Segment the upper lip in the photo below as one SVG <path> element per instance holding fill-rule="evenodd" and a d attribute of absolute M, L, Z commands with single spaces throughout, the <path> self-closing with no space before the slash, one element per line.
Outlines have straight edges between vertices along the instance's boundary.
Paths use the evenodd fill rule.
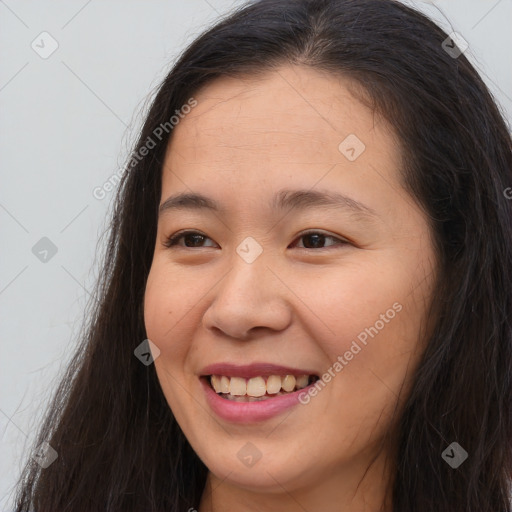
<path fill-rule="evenodd" d="M 281 366 L 262 362 L 264 363 L 254 363 L 247 365 L 238 365 L 230 363 L 217 363 L 206 366 L 200 372 L 201 376 L 217 375 L 222 376 L 249 378 L 260 376 L 265 377 L 273 375 L 292 375 L 296 376 L 307 375 L 317 375 L 316 372 L 306 369 L 301 369 Z"/>

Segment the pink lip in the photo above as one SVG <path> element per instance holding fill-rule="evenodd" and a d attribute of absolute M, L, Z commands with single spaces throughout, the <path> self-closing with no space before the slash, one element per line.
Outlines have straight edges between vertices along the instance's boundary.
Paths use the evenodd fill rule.
<path fill-rule="evenodd" d="M 237 365 L 229 363 L 218 363 L 216 364 L 209 365 L 200 371 L 200 376 L 217 375 L 221 376 L 249 378 L 260 376 L 264 377 L 272 375 L 292 375 L 296 376 L 307 375 L 317 375 L 316 372 L 306 369 L 299 369 L 280 366 L 269 363 L 255 363 L 248 365 Z"/>
<path fill-rule="evenodd" d="M 245 424 L 254 423 L 266 420 L 300 403 L 299 398 L 300 393 L 307 393 L 309 388 L 315 384 L 313 383 L 302 389 L 283 395 L 268 399 L 263 401 L 247 402 L 235 402 L 221 397 L 210 386 L 207 378 L 202 377 L 200 380 L 205 392 L 207 402 L 213 411 L 221 418 L 230 422 Z"/>

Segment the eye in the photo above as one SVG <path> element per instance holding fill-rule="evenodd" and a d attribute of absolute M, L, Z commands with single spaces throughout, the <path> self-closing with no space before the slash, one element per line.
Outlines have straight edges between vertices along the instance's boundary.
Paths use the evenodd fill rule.
<path fill-rule="evenodd" d="M 212 240 L 208 237 L 200 232 L 188 230 L 190 231 L 181 231 L 167 238 L 163 245 L 168 248 L 178 246 L 188 248 L 197 248 L 208 247 L 208 245 L 201 245 L 207 240 Z M 304 239 L 305 243 L 297 248 L 304 249 L 320 249 L 332 246 L 333 245 L 345 245 L 349 243 L 348 241 L 334 236 L 325 234 L 319 231 L 308 231 L 300 235 L 298 239 Z M 324 247 L 325 242 L 329 239 L 339 243 L 330 244 Z"/>
<path fill-rule="evenodd" d="M 347 240 L 323 233 L 319 231 L 309 231 L 301 234 L 298 238 L 298 240 L 303 239 L 305 243 L 297 248 L 304 249 L 320 249 L 327 248 L 322 247 L 327 239 L 333 240 L 338 242 L 338 244 L 334 243 L 327 246 L 328 247 L 335 245 L 346 245 L 349 243 Z"/>
<path fill-rule="evenodd" d="M 179 232 L 167 238 L 165 242 L 164 241 L 164 246 L 168 248 L 175 246 L 190 248 L 199 247 L 199 248 L 204 247 L 202 244 L 205 240 L 211 240 L 210 238 L 200 232 L 194 231 L 185 231 Z M 183 239 L 184 244 L 178 243 Z"/>

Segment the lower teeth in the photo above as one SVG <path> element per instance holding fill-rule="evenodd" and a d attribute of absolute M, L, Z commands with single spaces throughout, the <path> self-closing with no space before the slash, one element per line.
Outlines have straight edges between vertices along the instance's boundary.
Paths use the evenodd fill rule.
<path fill-rule="evenodd" d="M 242 396 L 237 396 L 229 394 L 223 393 L 218 393 L 219 396 L 223 398 L 231 401 L 242 402 L 250 402 L 261 401 L 273 398 L 278 396 L 289 394 L 288 392 L 279 391 L 278 393 L 271 395 L 266 395 L 259 397 L 254 397 L 246 395 Z"/>

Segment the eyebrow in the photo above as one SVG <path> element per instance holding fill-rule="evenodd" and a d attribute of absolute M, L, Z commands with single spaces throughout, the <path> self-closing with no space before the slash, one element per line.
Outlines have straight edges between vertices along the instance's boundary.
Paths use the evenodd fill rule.
<path fill-rule="evenodd" d="M 343 209 L 359 216 L 364 219 L 371 220 L 375 220 L 378 216 L 377 212 L 371 208 L 358 201 L 342 194 L 324 190 L 299 190 L 283 189 L 276 193 L 272 199 L 269 206 L 274 210 L 295 210 L 319 208 L 322 209 Z M 226 212 L 219 202 L 213 199 L 197 193 L 181 193 L 170 196 L 159 206 L 159 215 L 172 210 L 209 210 L 215 212 L 222 213 Z"/>

